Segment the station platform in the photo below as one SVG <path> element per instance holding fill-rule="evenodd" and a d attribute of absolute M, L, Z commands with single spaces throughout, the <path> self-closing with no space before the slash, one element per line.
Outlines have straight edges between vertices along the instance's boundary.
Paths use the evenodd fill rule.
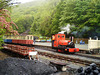
<path fill-rule="evenodd" d="M 88 44 L 75 44 L 75 47 L 80 49 L 81 50 L 88 50 Z M 35 42 L 34 46 L 35 45 L 39 45 L 48 46 L 52 46 L 51 42 Z"/>

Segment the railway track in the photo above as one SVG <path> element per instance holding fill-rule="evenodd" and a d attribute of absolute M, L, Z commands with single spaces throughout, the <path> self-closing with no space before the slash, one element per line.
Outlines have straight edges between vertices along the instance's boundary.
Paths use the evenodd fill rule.
<path fill-rule="evenodd" d="M 56 59 L 65 60 L 65 61 L 70 61 L 70 62 L 79 63 L 80 64 L 88 65 L 92 63 L 96 63 L 100 67 L 100 62 L 96 62 L 95 60 L 94 61 L 86 60 L 85 59 L 80 59 L 80 57 L 84 57 L 90 59 L 91 58 L 91 59 L 95 59 L 97 60 L 100 61 L 100 57 L 96 57 L 91 55 L 83 54 L 82 53 L 77 53 L 73 55 L 72 54 L 64 54 L 64 55 L 67 55 L 67 56 L 63 56 L 62 53 L 59 54 L 54 54 L 57 53 L 56 50 L 51 48 L 51 47 L 48 47 L 48 46 L 39 46 L 39 45 L 36 45 L 33 47 L 38 48 L 42 50 L 46 50 L 43 52 L 43 51 L 38 51 L 39 55 L 46 56 L 46 57 L 50 57 L 50 58 L 56 58 Z M 76 56 L 79 57 L 79 58 L 74 58 L 74 56 Z M 51 51 L 51 52 L 47 52 L 47 51 Z M 55 52 L 55 53 L 51 53 L 51 52 Z M 69 56 L 67 57 L 67 56 Z M 60 54 L 61 54 L 61 55 Z"/>
<path fill-rule="evenodd" d="M 53 51 L 53 52 L 57 52 L 57 50 L 56 49 L 52 49 L 52 47 L 49 46 L 42 46 L 42 45 L 34 45 L 35 48 L 39 48 L 39 49 L 42 49 L 47 51 Z M 87 58 L 97 59 L 100 60 L 100 57 L 97 57 L 90 54 L 75 53 L 74 55 L 76 55 L 76 56 L 87 57 Z M 67 55 L 73 55 L 73 54 L 67 54 Z M 65 53 L 66 54 L 66 53 Z"/>
<path fill-rule="evenodd" d="M 82 59 L 77 58 L 69 57 L 62 55 L 57 54 L 59 53 L 54 54 L 56 53 L 47 52 L 39 51 L 37 50 L 39 55 L 45 56 L 51 58 L 62 60 L 76 63 L 86 65 L 90 65 L 88 64 L 94 63 L 98 65 L 100 68 L 100 62 L 94 62 L 96 61 L 92 62 L 94 61 L 89 61 Z"/>
<path fill-rule="evenodd" d="M 38 54 L 44 56 L 52 58 L 55 58 L 61 60 L 72 62 L 80 64 L 88 65 L 92 63 L 95 63 L 100 67 L 100 58 L 98 57 L 96 58 L 97 57 L 83 55 L 78 54 L 72 55 L 68 55 L 60 53 L 57 53 L 56 50 L 51 48 L 52 47 L 47 47 L 41 46 L 37 45 L 39 46 L 34 46 L 36 51 L 37 50 L 38 52 Z M 99 62 L 87 60 L 83 59 L 79 59 L 81 58 L 79 56 L 83 57 L 87 57 L 89 59 L 90 58 L 94 59 L 94 58 L 98 61 L 99 61 Z M 37 48 L 41 49 L 39 50 L 36 49 L 36 47 Z M 79 57 L 79 58 L 75 58 L 75 56 Z M 45 50 L 44 51 L 44 49 L 45 49 Z M 46 50 L 47 50 L 47 51 L 46 52 Z"/>

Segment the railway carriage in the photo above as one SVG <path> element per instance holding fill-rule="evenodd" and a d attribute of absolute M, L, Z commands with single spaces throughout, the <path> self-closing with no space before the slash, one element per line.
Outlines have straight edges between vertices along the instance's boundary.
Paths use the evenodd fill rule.
<path fill-rule="evenodd" d="M 9 44 L 13 44 L 26 45 L 33 45 L 33 41 L 34 37 L 33 35 L 28 35 L 24 36 L 5 36 L 6 40 L 5 38 L 4 42 Z"/>
<path fill-rule="evenodd" d="M 34 36 L 33 35 L 26 35 L 26 36 L 5 36 L 4 38 L 7 38 L 4 41 L 6 43 L 4 47 L 5 49 L 7 49 L 11 51 L 19 54 L 24 56 L 27 56 L 29 54 L 30 51 L 36 51 L 34 50 L 34 47 L 27 47 L 31 45 L 33 45 L 33 39 L 34 39 Z M 27 45 L 29 45 L 27 46 Z"/>

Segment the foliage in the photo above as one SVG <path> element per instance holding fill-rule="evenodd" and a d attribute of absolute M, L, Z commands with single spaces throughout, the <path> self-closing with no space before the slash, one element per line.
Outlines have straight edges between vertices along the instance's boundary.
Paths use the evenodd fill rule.
<path fill-rule="evenodd" d="M 57 10 L 55 8 L 59 1 L 60 0 L 42 0 L 40 1 L 32 1 L 34 2 L 18 5 L 20 6 L 16 8 L 16 7 L 13 8 L 12 17 L 13 18 L 15 23 L 17 24 L 19 28 L 18 32 L 20 32 L 20 33 L 25 31 L 30 28 L 31 32 L 30 33 L 35 35 L 50 36 L 51 34 L 51 27 L 50 27 L 52 23 L 52 19 L 55 12 L 53 11 Z M 30 15 L 29 19 L 24 17 L 28 16 Z M 26 25 L 26 21 L 28 22 Z"/>
<path fill-rule="evenodd" d="M 38 11 L 37 15 L 35 12 L 34 20 L 33 24 L 31 26 L 31 31 L 33 34 L 37 34 L 37 33 L 42 35 L 43 36 L 51 36 L 52 31 L 51 24 L 52 26 L 52 21 L 55 9 L 56 6 L 59 1 L 60 0 L 54 0 L 56 1 L 52 0 L 49 0 L 51 1 L 47 0 L 47 3 L 42 6 L 38 8 L 37 13 Z"/>
<path fill-rule="evenodd" d="M 88 29 L 88 34 L 89 32 L 88 36 L 92 36 L 93 34 L 94 33 L 89 33 L 92 31 L 96 33 L 99 33 L 100 27 L 100 19 L 99 21 L 100 17 L 100 8 L 99 10 L 100 4 L 100 0 L 65 0 L 62 2 L 63 8 L 65 10 L 61 11 L 62 15 L 61 13 L 60 23 L 58 24 L 62 25 L 66 25 L 66 23 L 70 23 L 71 25 L 75 25 L 75 27 L 73 29 L 74 32 L 75 30 L 79 32 L 82 32 L 84 27 L 86 26 L 90 29 Z"/>
<path fill-rule="evenodd" d="M 12 25 L 15 25 L 17 27 L 15 28 L 19 28 L 17 26 L 11 19 L 10 15 L 8 15 L 9 11 L 5 9 L 1 9 L 3 10 L 0 10 L 0 25 L 1 33 L 0 34 L 3 35 L 6 33 L 12 33 L 16 35 L 17 33 L 18 35 L 18 32 L 14 30 L 13 31 Z M 3 34 L 2 31 L 5 31 Z"/>
<path fill-rule="evenodd" d="M 17 25 L 19 29 L 18 28 L 19 33 L 25 32 L 24 31 L 29 29 L 31 26 L 30 26 L 33 22 L 34 17 L 31 15 L 26 15 L 22 17 L 21 17 L 17 20 L 15 22 Z M 16 29 L 15 26 L 14 29 Z"/>
<path fill-rule="evenodd" d="M 83 37 L 96 36 L 94 35 L 100 36 L 100 5 L 100 0 L 38 0 L 30 3 L 22 4 L 18 7 L 14 7 L 12 14 L 13 20 L 14 18 L 14 22 L 18 25 L 19 29 L 18 31 L 20 32 L 20 33 L 25 31 L 30 28 L 31 32 L 30 33 L 35 35 L 50 36 L 52 35 L 50 34 L 55 34 L 59 32 L 61 27 L 66 25 L 69 24 L 71 25 L 71 31 L 74 32 L 72 31 L 78 32 L 79 35 L 76 36 L 81 37 L 79 36 Z M 29 16 L 28 17 L 28 18 L 25 17 Z"/>
<path fill-rule="evenodd" d="M 19 28 L 17 26 L 12 20 L 10 16 L 10 12 L 6 9 L 3 9 L 8 6 L 9 6 L 8 2 L 10 1 L 8 0 L 9 1 L 5 0 L 2 1 L 0 1 L 0 47 L 3 41 L 3 35 L 10 33 L 12 33 L 16 35 L 17 34 L 19 33 L 15 30 L 13 30 L 12 25 L 15 25 L 17 27 L 15 28 Z"/>

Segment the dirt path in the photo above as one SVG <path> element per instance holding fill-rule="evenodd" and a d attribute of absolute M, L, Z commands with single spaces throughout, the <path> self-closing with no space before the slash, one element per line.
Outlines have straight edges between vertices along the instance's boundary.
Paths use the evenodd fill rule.
<path fill-rule="evenodd" d="M 9 57 L 12 57 L 10 56 L 4 52 L 3 48 L 1 51 L 0 49 L 0 60 L 2 60 Z"/>
<path fill-rule="evenodd" d="M 13 57 L 19 58 L 23 58 L 24 57 L 18 54 L 5 49 L 0 49 L 0 60 L 2 60 L 6 58 Z"/>

